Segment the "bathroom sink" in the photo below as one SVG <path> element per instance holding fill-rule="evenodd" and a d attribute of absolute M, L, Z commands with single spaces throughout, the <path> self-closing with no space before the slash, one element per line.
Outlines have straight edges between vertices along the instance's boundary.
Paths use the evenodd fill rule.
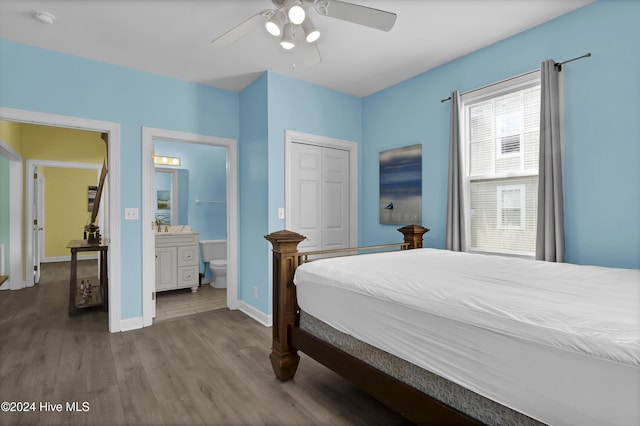
<path fill-rule="evenodd" d="M 156 226 L 155 229 L 156 234 L 177 234 L 192 233 L 189 225 L 162 225 L 160 226 Z"/>

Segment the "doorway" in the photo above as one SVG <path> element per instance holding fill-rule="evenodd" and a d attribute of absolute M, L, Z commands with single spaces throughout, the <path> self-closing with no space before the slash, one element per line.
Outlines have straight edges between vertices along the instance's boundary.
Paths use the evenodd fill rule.
<path fill-rule="evenodd" d="M 32 255 L 33 263 L 28 265 L 27 270 L 31 273 L 27 275 L 26 287 L 30 287 L 39 282 L 41 269 L 40 264 L 44 262 L 54 262 L 68 260 L 69 256 L 68 249 L 61 249 L 68 239 L 81 239 L 83 227 L 86 223 L 85 218 L 87 214 L 87 199 L 80 196 L 71 197 L 69 193 L 77 193 L 86 195 L 87 188 L 82 186 L 82 182 L 95 184 L 99 179 L 102 165 L 94 163 L 85 163 L 27 159 L 26 164 L 26 176 L 34 178 L 26 180 L 26 205 L 33 207 L 26 210 L 26 224 L 32 225 L 25 228 L 26 251 Z M 45 248 L 46 239 L 45 234 L 46 203 L 55 210 L 68 210 L 71 206 L 71 211 L 65 212 L 60 211 L 52 216 L 57 222 L 51 223 L 51 227 L 58 236 L 63 235 L 63 239 L 54 238 L 53 244 L 49 244 L 49 249 L 53 252 L 47 254 Z M 50 184 L 57 187 L 57 191 L 48 191 L 50 195 L 63 193 L 64 199 L 53 200 L 45 198 L 45 177 L 48 173 L 51 177 Z M 98 214 L 98 222 L 99 228 L 108 234 L 108 229 L 105 225 L 104 213 L 108 208 L 108 197 L 104 196 Z M 69 192 L 69 181 L 76 187 Z M 108 190 L 106 186 L 103 193 L 108 194 Z M 80 255 L 79 259 L 88 258 Z M 98 258 L 94 254 L 90 258 Z"/>
<path fill-rule="evenodd" d="M 82 118 L 0 107 L 0 120 L 56 127 L 84 130 L 108 134 L 109 140 L 108 161 L 110 170 L 107 178 L 110 190 L 107 196 L 109 205 L 107 215 L 108 219 L 106 224 L 110 246 L 108 258 L 108 273 L 110 278 L 109 293 L 109 329 L 111 333 L 121 331 L 120 309 L 121 305 L 121 289 L 120 206 L 120 124 Z M 10 249 L 11 263 L 11 270 L 24 272 L 26 265 L 33 265 L 32 253 L 27 250 L 26 255 L 22 258 L 23 243 L 21 237 L 14 239 L 12 236 Z M 23 189 L 22 174 L 10 173 L 10 189 L 22 194 Z M 14 267 L 14 256 L 21 258 Z M 26 211 L 31 210 L 33 206 L 27 205 Z M 12 224 L 15 217 L 12 213 L 11 218 Z M 12 199 L 19 199 L 21 204 L 21 196 Z M 21 223 L 21 220 L 16 219 L 16 223 Z"/>
<path fill-rule="evenodd" d="M 236 140 L 224 138 L 144 127 L 143 132 L 142 154 L 143 192 L 142 209 L 143 231 L 143 326 L 151 326 L 156 315 L 155 286 L 156 279 L 155 246 L 155 230 L 154 230 L 157 199 L 155 184 L 154 147 L 154 141 L 163 141 L 214 146 L 227 149 L 224 167 L 226 172 L 226 209 L 227 269 L 227 279 L 226 304 L 229 309 L 237 309 L 237 244 L 238 240 L 237 221 L 237 145 Z M 203 200 L 188 199 L 189 205 Z"/>
<path fill-rule="evenodd" d="M 285 180 L 286 184 L 285 197 L 285 228 L 308 237 L 298 247 L 307 251 L 355 247 L 358 241 L 358 218 L 357 146 L 355 142 L 286 130 L 285 139 Z"/>

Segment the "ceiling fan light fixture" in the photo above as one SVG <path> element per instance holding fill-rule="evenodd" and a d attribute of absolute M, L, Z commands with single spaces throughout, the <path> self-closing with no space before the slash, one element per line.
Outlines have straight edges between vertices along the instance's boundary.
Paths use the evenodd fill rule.
<path fill-rule="evenodd" d="M 305 35 L 305 39 L 308 43 L 312 43 L 318 40 L 320 36 L 319 30 L 315 27 L 310 18 L 306 18 L 302 23 L 302 27 Z"/>
<path fill-rule="evenodd" d="M 279 36 L 282 34 L 282 30 L 286 22 L 286 16 L 281 10 L 277 10 L 273 15 L 265 24 L 267 30 L 271 35 L 275 36 Z"/>
<path fill-rule="evenodd" d="M 295 0 L 292 4 L 288 10 L 287 15 L 290 22 L 296 25 L 302 24 L 305 19 L 306 15 L 305 11 L 300 0 Z"/>
<path fill-rule="evenodd" d="M 286 23 L 283 29 L 282 37 L 280 43 L 285 50 L 289 50 L 295 47 L 294 36 L 294 28 L 292 23 Z"/>

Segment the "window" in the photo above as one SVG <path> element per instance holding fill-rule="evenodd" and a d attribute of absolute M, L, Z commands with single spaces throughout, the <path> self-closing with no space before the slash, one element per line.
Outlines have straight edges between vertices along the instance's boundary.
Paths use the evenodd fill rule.
<path fill-rule="evenodd" d="M 526 218 L 525 185 L 509 185 L 507 186 L 497 186 L 497 227 L 500 229 L 525 229 Z"/>
<path fill-rule="evenodd" d="M 466 182 L 465 190 L 468 244 L 467 250 L 533 256 L 535 252 L 537 201 L 539 137 L 540 92 L 539 72 L 535 72 L 483 89 L 471 92 L 462 96 L 461 113 L 463 126 Z"/>

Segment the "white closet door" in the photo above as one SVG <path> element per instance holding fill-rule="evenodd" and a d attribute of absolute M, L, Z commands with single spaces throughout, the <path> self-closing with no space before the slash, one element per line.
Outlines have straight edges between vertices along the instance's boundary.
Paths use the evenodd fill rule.
<path fill-rule="evenodd" d="M 322 249 L 329 249 L 348 248 L 350 232 L 349 216 L 349 152 L 342 150 L 322 147 L 322 154 L 322 220 L 323 224 Z"/>
<path fill-rule="evenodd" d="M 299 143 L 293 143 L 291 151 L 292 158 L 291 165 L 291 179 L 292 185 L 291 198 L 291 230 L 300 233 L 308 238 L 298 246 L 301 251 L 319 250 L 349 247 L 349 151 Z"/>

